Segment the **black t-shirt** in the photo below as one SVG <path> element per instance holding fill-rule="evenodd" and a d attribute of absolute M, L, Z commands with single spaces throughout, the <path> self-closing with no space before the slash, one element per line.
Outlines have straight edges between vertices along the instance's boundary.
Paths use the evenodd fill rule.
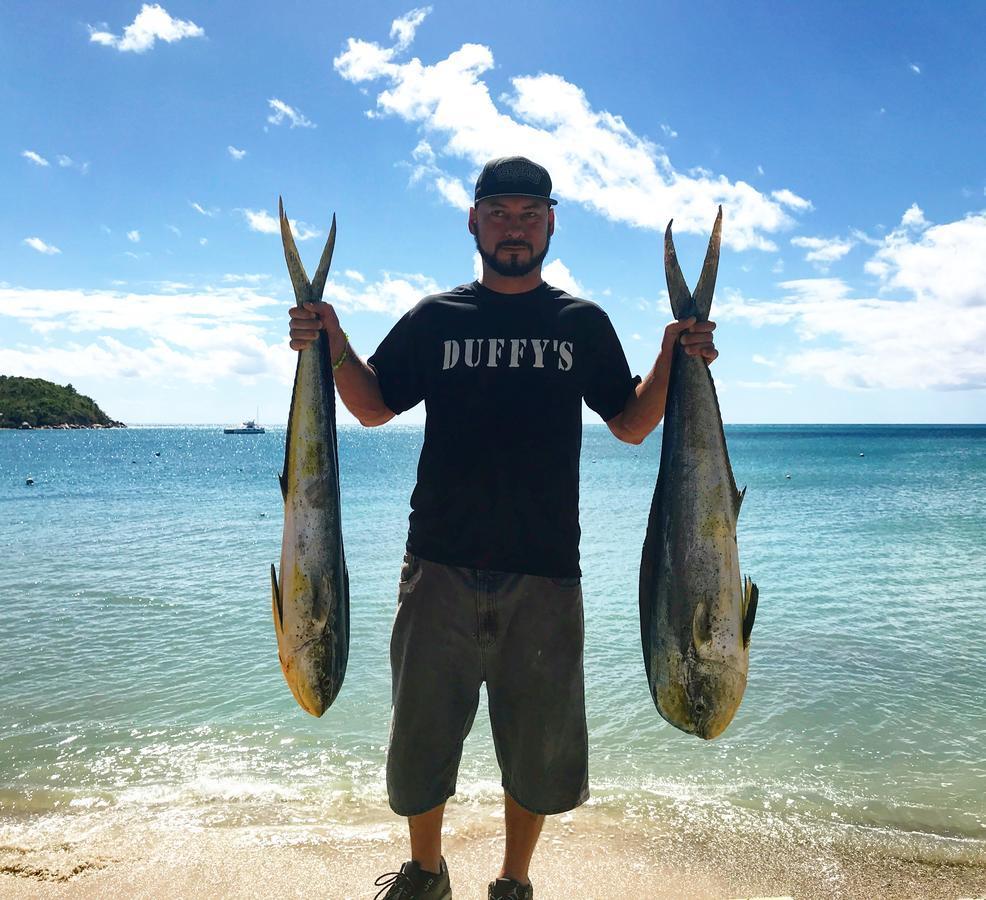
<path fill-rule="evenodd" d="M 411 507 L 407 550 L 423 558 L 451 565 L 557 577 L 579 576 L 578 490 L 582 399 L 606 421 L 620 413 L 639 379 L 632 378 L 621 344 L 605 312 L 596 305 L 545 284 L 524 294 L 499 294 L 476 282 L 425 298 L 399 320 L 368 362 L 376 371 L 385 404 L 396 414 L 426 401 L 425 435 Z"/>

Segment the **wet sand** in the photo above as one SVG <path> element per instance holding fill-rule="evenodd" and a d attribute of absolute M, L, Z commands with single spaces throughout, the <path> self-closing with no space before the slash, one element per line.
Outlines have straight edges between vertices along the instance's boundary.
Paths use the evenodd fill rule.
<path fill-rule="evenodd" d="M 650 829 L 598 815 L 549 818 L 530 873 L 538 900 L 632 898 L 688 900 L 763 897 L 820 898 L 921 898 L 986 898 L 986 861 L 981 842 L 940 842 L 896 854 L 882 837 L 856 834 L 820 841 L 793 832 L 744 835 L 725 830 L 703 835 L 659 826 Z M 71 842 L 49 838 L 44 847 L 0 846 L 0 898 L 242 898 L 295 897 L 339 899 L 375 897 L 374 879 L 397 868 L 407 853 L 401 820 L 340 831 L 339 826 L 165 827 L 152 821 L 142 828 L 77 834 Z M 501 821 L 496 813 L 456 825 L 451 809 L 443 846 L 457 900 L 479 900 L 502 859 Z"/>

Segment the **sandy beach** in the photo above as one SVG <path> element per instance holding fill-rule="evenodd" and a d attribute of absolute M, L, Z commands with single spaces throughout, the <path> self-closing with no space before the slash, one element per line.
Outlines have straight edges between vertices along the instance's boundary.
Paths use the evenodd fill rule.
<path fill-rule="evenodd" d="M 965 898 L 986 896 L 986 861 L 980 843 L 949 846 L 937 840 L 922 850 L 912 843 L 908 853 L 892 852 L 893 837 L 852 832 L 823 843 L 791 831 L 755 834 L 721 828 L 703 835 L 655 824 L 648 832 L 596 810 L 549 819 L 530 873 L 539 899 L 628 897 L 686 900 L 764 897 L 819 898 Z M 7 898 L 178 898 L 322 897 L 337 900 L 374 897 L 374 878 L 396 869 L 404 857 L 403 821 L 380 821 L 345 830 L 337 826 L 174 827 L 152 822 L 142 829 L 94 829 L 67 842 L 53 833 L 43 846 L 0 846 L 0 896 Z M 459 823 L 451 809 L 444 845 L 456 898 L 485 898 L 485 885 L 498 866 L 502 845 L 499 816 L 494 812 Z"/>

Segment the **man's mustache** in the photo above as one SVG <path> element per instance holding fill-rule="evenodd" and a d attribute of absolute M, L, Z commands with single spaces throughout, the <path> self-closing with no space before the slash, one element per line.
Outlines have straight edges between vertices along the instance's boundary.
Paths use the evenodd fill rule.
<path fill-rule="evenodd" d="M 520 249 L 526 249 L 533 254 L 533 245 L 526 242 L 508 242 L 504 241 L 497 244 L 496 251 L 503 249 L 505 250 Z"/>

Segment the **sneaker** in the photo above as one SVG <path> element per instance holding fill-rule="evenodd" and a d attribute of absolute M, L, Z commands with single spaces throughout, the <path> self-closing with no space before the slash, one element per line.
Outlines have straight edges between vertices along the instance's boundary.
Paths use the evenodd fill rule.
<path fill-rule="evenodd" d="M 373 900 L 451 900 L 452 896 L 447 866 L 442 856 L 440 873 L 436 874 L 422 870 L 419 864 L 412 860 L 404 863 L 398 872 L 386 873 L 376 879 L 375 885 L 382 887 Z"/>
<path fill-rule="evenodd" d="M 524 885 L 510 878 L 502 877 L 488 884 L 488 900 L 533 900 L 533 888 L 531 884 Z"/>

